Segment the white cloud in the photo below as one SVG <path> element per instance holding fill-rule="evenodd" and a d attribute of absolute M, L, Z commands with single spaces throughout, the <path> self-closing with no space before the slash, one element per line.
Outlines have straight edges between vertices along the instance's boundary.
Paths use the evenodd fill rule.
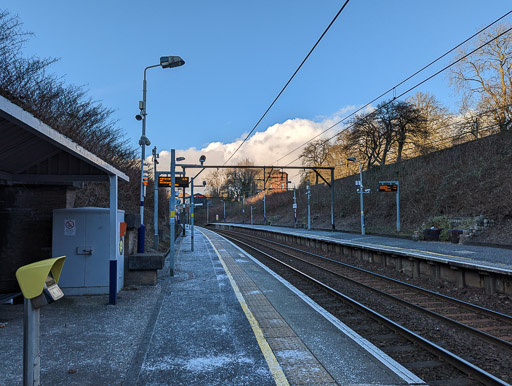
<path fill-rule="evenodd" d="M 251 136 L 230 161 L 228 165 L 233 165 L 243 160 L 248 159 L 258 165 L 273 165 L 284 166 L 297 158 L 300 153 L 300 149 L 276 163 L 276 161 L 315 136 L 320 135 L 317 139 L 330 137 L 342 128 L 340 124 L 322 135 L 322 132 L 336 123 L 349 111 L 355 110 L 356 106 L 348 106 L 341 109 L 331 116 L 318 121 L 298 118 L 286 120 L 285 122 L 272 125 L 265 130 L 257 132 Z M 193 147 L 186 149 L 176 149 L 176 157 L 186 156 L 185 163 L 198 164 L 200 155 L 206 155 L 206 165 L 223 165 L 240 145 L 247 134 L 247 132 L 238 139 L 230 143 L 212 142 L 200 149 Z M 169 169 L 170 161 L 170 151 L 160 151 L 160 170 Z M 297 166 L 301 166 L 300 159 L 291 164 Z M 294 182 L 298 183 L 298 176 Z M 290 175 L 294 173 L 289 171 Z"/>

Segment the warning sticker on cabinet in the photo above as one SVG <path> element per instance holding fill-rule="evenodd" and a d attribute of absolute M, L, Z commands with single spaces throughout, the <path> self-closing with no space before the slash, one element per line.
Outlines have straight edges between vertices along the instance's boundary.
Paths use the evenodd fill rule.
<path fill-rule="evenodd" d="M 64 220 L 64 235 L 67 236 L 72 236 L 76 235 L 76 220 L 74 219 L 67 219 L 69 220 Z"/>

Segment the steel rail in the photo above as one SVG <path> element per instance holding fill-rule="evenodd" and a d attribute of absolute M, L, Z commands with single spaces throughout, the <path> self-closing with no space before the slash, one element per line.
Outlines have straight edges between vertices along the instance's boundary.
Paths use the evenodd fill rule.
<path fill-rule="evenodd" d="M 443 359 L 450 364 L 470 377 L 472 377 L 487 385 L 508 385 L 507 383 L 460 357 L 415 333 L 364 305 L 332 288 L 312 277 L 259 249 L 231 236 L 224 235 L 224 237 L 240 243 L 292 271 L 323 289 L 329 293 L 341 299 L 356 309 L 366 314 L 379 323 L 384 325 L 410 341 L 417 344 L 433 354 Z"/>

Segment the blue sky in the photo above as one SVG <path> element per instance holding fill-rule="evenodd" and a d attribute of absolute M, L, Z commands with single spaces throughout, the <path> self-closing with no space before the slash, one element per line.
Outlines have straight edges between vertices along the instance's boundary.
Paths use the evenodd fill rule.
<path fill-rule="evenodd" d="M 160 152 L 175 148 L 193 157 L 209 148 L 213 155 L 209 160 L 222 161 L 240 138 L 252 128 L 292 74 L 344 2 L 326 0 L 194 1 L 163 1 L 101 0 L 77 1 L 3 0 L 0 7 L 20 16 L 25 30 L 35 33 L 25 47 L 26 55 L 61 58 L 52 68 L 53 73 L 64 75 L 67 83 L 84 85 L 92 98 L 115 110 L 114 115 L 129 141 L 136 145 L 141 133 L 141 123 L 133 118 L 138 112 L 138 101 L 142 99 L 143 67 L 159 63 L 159 56 L 179 55 L 187 62 L 183 67 L 165 70 L 158 68 L 148 70 L 147 135 Z M 240 156 L 253 158 L 257 163 L 271 163 L 289 149 L 338 119 L 349 106 L 361 106 L 509 10 L 512 5 L 509 0 L 468 1 L 352 0 L 291 84 L 258 128 L 260 136 L 242 148 Z M 442 75 L 429 82 L 419 90 L 433 93 L 455 112 L 458 97 L 449 87 L 447 76 Z M 448 63 L 451 57 L 396 90 L 397 94 Z"/>

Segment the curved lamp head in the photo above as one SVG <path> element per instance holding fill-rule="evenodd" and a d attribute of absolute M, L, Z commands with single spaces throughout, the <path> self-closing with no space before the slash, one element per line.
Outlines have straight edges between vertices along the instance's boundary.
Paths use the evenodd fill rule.
<path fill-rule="evenodd" d="M 185 62 L 181 57 L 177 56 L 165 56 L 160 58 L 160 64 L 162 68 L 172 68 L 181 66 L 185 64 Z"/>

